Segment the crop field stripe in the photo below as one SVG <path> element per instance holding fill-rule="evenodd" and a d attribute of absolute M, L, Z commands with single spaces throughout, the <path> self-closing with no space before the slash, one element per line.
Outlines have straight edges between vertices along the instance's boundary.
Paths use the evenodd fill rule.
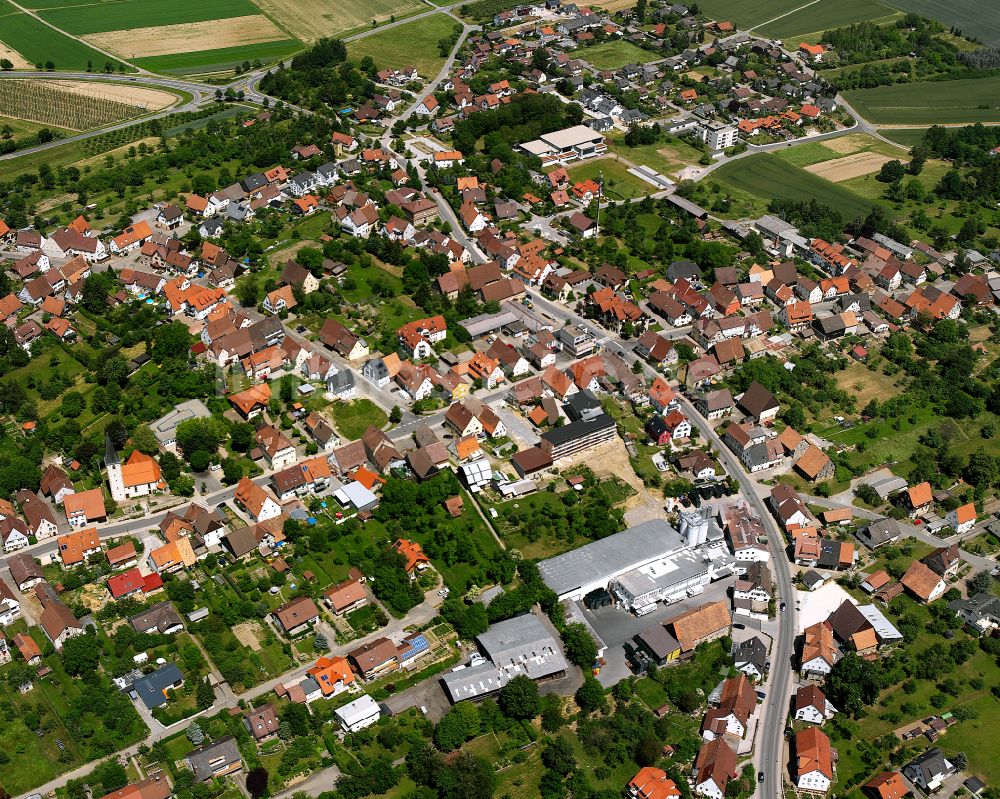
<path fill-rule="evenodd" d="M 713 177 L 738 189 L 767 200 L 778 198 L 799 201 L 808 201 L 813 199 L 838 211 L 848 220 L 870 211 L 872 204 L 858 195 L 769 154 L 758 154 L 732 162 L 715 171 Z"/>
<path fill-rule="evenodd" d="M 768 20 L 799 7 L 808 0 L 705 0 L 699 3 L 701 11 L 716 20 L 730 20 L 740 28 L 745 29 L 755 25 L 760 25 Z"/>
<path fill-rule="evenodd" d="M 0 31 L 0 40 L 19 53 L 28 61 L 37 64 L 52 61 L 57 69 L 80 71 L 85 69 L 88 61 L 92 61 L 94 67 L 99 69 L 108 61 L 112 61 L 116 66 L 121 62 L 49 27 L 39 20 L 23 12 L 5 16 Z"/>
<path fill-rule="evenodd" d="M 872 89 L 851 90 L 843 93 L 850 104 L 865 118 L 878 124 L 922 124 L 992 122 L 1000 121 L 1000 75 L 985 78 L 898 84 Z"/>
<path fill-rule="evenodd" d="M 258 14 L 260 10 L 248 0 L 173 0 L 167 3 L 156 0 L 117 0 L 117 2 L 82 6 L 67 6 L 42 10 L 39 15 L 44 19 L 70 34 L 87 34 L 190 22 L 197 22 Z"/>
<path fill-rule="evenodd" d="M 763 35 L 778 38 L 792 37 L 806 33 L 826 30 L 850 24 L 887 16 L 893 13 L 893 9 L 875 0 L 820 0 L 820 2 L 803 8 L 776 21 L 757 28 L 757 32 Z"/>
<path fill-rule="evenodd" d="M 228 70 L 246 60 L 253 61 L 258 59 L 266 64 L 284 59 L 301 50 L 303 46 L 298 40 L 287 39 L 257 44 L 160 56 L 153 56 L 135 59 L 133 63 L 137 66 L 155 72 L 178 74 L 194 74 Z"/>

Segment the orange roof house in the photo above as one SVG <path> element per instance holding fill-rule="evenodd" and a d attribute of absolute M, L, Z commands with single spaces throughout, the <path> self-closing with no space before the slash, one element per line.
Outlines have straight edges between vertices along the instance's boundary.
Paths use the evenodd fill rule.
<path fill-rule="evenodd" d="M 322 657 L 318 659 L 315 666 L 305 672 L 317 682 L 324 697 L 337 694 L 344 690 L 355 680 L 355 676 L 346 658 L 337 656 L 330 658 Z"/>
<path fill-rule="evenodd" d="M 192 566 L 197 560 L 189 539 L 185 537 L 180 537 L 175 540 L 153 550 L 149 557 L 150 565 L 160 573 L 174 571 Z"/>
<path fill-rule="evenodd" d="M 37 643 L 31 636 L 26 633 L 17 633 L 12 638 L 13 642 L 26 662 L 30 665 L 41 659 L 41 651 Z"/>
<path fill-rule="evenodd" d="M 252 386 L 242 391 L 228 396 L 229 401 L 242 416 L 248 419 L 262 411 L 268 404 L 271 398 L 270 384 L 265 383 Z"/>
<path fill-rule="evenodd" d="M 863 790 L 874 799 L 902 799 L 911 792 L 899 772 L 890 772 L 886 771 L 874 777 L 862 786 Z"/>
<path fill-rule="evenodd" d="M 833 781 L 833 764 L 831 748 L 829 738 L 819 729 L 815 727 L 809 727 L 798 732 L 795 737 L 795 744 L 796 762 L 795 771 L 796 781 L 814 772 L 818 772 L 829 780 Z"/>
<path fill-rule="evenodd" d="M 932 489 L 930 483 L 926 481 L 917 485 L 908 488 L 906 494 L 906 500 L 911 510 L 917 511 L 930 505 L 933 500 Z"/>
<path fill-rule="evenodd" d="M 68 495 L 64 498 L 63 506 L 66 517 L 71 526 L 80 527 L 92 522 L 106 519 L 107 513 L 105 509 L 103 492 L 99 487 L 89 490 Z"/>
<path fill-rule="evenodd" d="M 629 795 L 638 799 L 668 799 L 681 796 L 681 792 L 673 781 L 667 777 L 666 773 L 661 769 L 647 766 L 641 769 L 630 781 L 628 785 L 628 791 Z"/>
<path fill-rule="evenodd" d="M 96 528 L 91 527 L 86 529 L 61 536 L 57 539 L 58 550 L 64 566 L 72 566 L 80 563 L 89 558 L 90 555 L 100 551 L 101 545 Z M 76 495 L 68 495 L 67 500 L 71 497 Z M 102 512 L 103 510 L 103 496 L 102 498 Z"/>
<path fill-rule="evenodd" d="M 410 573 L 416 570 L 422 570 L 431 564 L 419 543 L 406 539 L 397 539 L 393 546 L 406 560 L 405 570 Z"/>

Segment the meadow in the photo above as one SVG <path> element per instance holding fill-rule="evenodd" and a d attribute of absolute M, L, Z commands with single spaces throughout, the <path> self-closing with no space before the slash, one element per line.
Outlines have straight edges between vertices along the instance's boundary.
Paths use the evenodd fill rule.
<path fill-rule="evenodd" d="M 814 199 L 838 211 L 848 220 L 870 211 L 871 203 L 853 193 L 770 154 L 762 153 L 737 160 L 721 167 L 712 174 L 722 184 L 767 200 L 778 198 L 804 202 Z"/>
<path fill-rule="evenodd" d="M 798 10 L 757 29 L 758 34 L 781 39 L 786 38 L 798 39 L 800 37 L 818 39 L 824 31 L 862 21 L 888 18 L 898 14 L 894 9 L 873 0 L 820 0 L 816 3 L 804 5 Z M 797 45 L 797 40 L 789 44 Z"/>
<path fill-rule="evenodd" d="M 351 59 L 359 60 L 366 56 L 371 56 L 379 68 L 400 68 L 413 65 L 421 76 L 434 77 L 445 61 L 438 49 L 438 41 L 450 35 L 455 24 L 454 20 L 442 14 L 434 14 L 410 23 L 390 28 L 348 43 L 348 54 Z"/>
<path fill-rule="evenodd" d="M 883 0 L 886 4 L 905 12 L 913 12 L 938 21 L 947 26 L 955 26 L 966 35 L 974 36 L 988 46 L 1000 47 L 1000 16 L 995 13 L 984 13 L 984 4 L 978 0 L 950 0 L 946 3 L 936 0 Z"/>
<path fill-rule="evenodd" d="M 995 76 L 987 78 L 899 84 L 871 89 L 844 91 L 845 99 L 865 118 L 877 124 L 926 124 L 992 122 L 1000 121 L 1000 77 Z"/>
<path fill-rule="evenodd" d="M 615 200 L 626 200 L 647 195 L 655 190 L 652 186 L 641 179 L 629 173 L 626 166 L 612 159 L 605 159 L 594 160 L 569 170 L 569 174 L 572 181 L 576 182 L 589 179 L 596 180 L 598 176 L 602 176 L 604 180 L 604 195 L 606 199 Z"/>
<path fill-rule="evenodd" d="M 627 64 L 640 63 L 645 63 L 657 60 L 658 55 L 624 40 L 610 40 L 585 48 L 578 53 L 582 58 L 590 63 L 599 70 L 615 70 Z"/>

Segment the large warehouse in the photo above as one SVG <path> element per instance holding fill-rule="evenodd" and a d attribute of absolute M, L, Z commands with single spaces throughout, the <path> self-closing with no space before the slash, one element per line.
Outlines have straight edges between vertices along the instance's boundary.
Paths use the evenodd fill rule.
<path fill-rule="evenodd" d="M 539 568 L 542 579 L 561 599 L 579 600 L 594 591 L 604 589 L 627 608 L 638 612 L 658 601 L 673 602 L 715 580 L 732 575 L 734 562 L 718 528 L 707 512 L 682 514 L 682 534 L 665 520 L 655 519 L 541 562 Z"/>

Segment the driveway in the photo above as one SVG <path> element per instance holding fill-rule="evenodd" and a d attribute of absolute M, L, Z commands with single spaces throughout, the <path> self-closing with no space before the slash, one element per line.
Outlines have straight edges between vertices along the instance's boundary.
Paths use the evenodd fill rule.
<path fill-rule="evenodd" d="M 447 713 L 451 706 L 438 677 L 426 680 L 403 691 L 392 695 L 384 703 L 394 715 L 414 707 L 422 709 L 428 719 L 436 723 L 442 717 Z"/>

